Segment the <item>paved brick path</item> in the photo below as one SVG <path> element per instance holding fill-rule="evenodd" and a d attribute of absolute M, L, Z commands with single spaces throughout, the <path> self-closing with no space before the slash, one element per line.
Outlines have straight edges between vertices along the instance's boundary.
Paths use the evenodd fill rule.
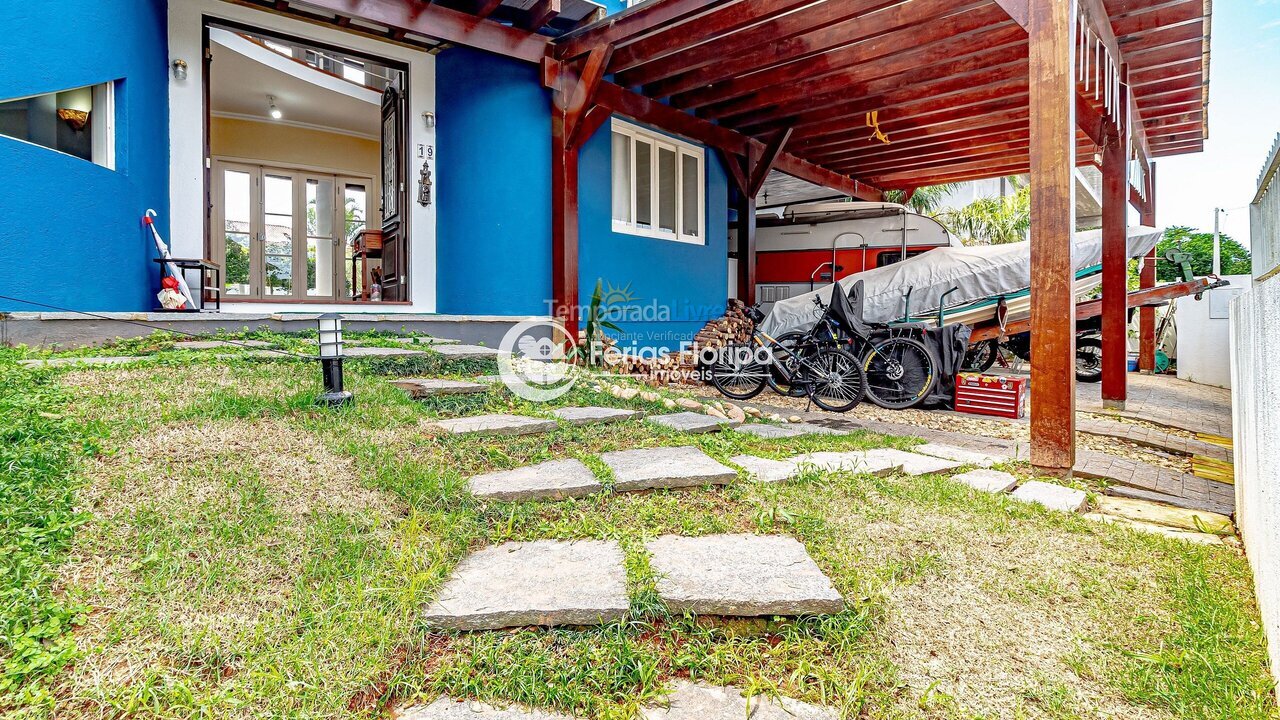
<path fill-rule="evenodd" d="M 1233 457 L 1231 451 L 1224 447 L 1193 438 L 1188 438 L 1146 426 L 1094 417 L 1085 416 L 1077 418 L 1077 431 L 1096 435 L 1126 440 L 1141 445 L 1187 455 L 1196 455 L 1231 462 Z"/>
<path fill-rule="evenodd" d="M 1102 478 L 1144 493 L 1140 495 L 1116 487 L 1114 494 L 1157 501 L 1180 507 L 1204 510 L 1230 515 L 1234 513 L 1234 489 L 1232 485 L 1204 479 L 1197 476 L 1089 450 L 1079 449 L 1073 472 L 1086 477 Z M 910 424 L 846 418 L 826 413 L 809 413 L 805 420 L 836 429 L 849 430 L 861 429 L 886 434 L 911 436 L 981 452 L 1002 455 L 1018 460 L 1029 460 L 1030 444 L 1025 441 L 983 437 L 937 430 Z"/>
<path fill-rule="evenodd" d="M 1154 376 L 1130 373 L 1128 379 L 1126 410 L 1118 415 L 1146 420 L 1193 432 L 1202 432 L 1228 437 L 1232 437 L 1231 398 L 1229 390 L 1184 381 L 1168 376 Z M 1100 384 L 1077 383 L 1077 409 L 1089 412 L 1104 412 L 1100 395 Z"/>

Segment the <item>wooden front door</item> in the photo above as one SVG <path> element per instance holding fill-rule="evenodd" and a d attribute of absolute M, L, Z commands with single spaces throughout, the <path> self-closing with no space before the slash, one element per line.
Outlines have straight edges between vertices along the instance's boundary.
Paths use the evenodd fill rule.
<path fill-rule="evenodd" d="M 403 107 L 404 97 L 395 86 L 391 85 L 384 91 L 382 104 L 381 161 L 382 180 L 381 187 L 381 215 L 383 236 L 382 277 L 382 299 L 390 301 L 408 300 L 406 268 L 407 262 L 405 236 L 406 229 L 404 200 L 405 196 Z"/>

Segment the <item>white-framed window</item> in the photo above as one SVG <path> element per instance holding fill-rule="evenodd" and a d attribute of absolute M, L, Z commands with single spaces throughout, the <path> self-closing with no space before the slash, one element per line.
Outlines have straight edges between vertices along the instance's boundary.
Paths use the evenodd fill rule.
<path fill-rule="evenodd" d="M 109 169 L 115 169 L 115 125 L 114 82 L 49 93 L 0 102 L 0 135 L 41 146 L 94 163 Z"/>
<path fill-rule="evenodd" d="M 703 148 L 614 119 L 611 132 L 612 154 L 611 188 L 612 194 L 612 224 L 615 232 L 625 233 L 696 244 L 705 244 L 705 152 Z"/>

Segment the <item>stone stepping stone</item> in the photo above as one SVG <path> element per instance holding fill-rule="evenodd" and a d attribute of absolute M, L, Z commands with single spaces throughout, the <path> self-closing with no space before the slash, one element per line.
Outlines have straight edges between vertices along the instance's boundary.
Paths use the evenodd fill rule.
<path fill-rule="evenodd" d="M 558 499 L 587 496 L 604 488 L 590 469 L 580 461 L 572 459 L 550 461 L 506 471 L 493 472 L 471 477 L 468 481 L 469 490 L 475 497 L 504 501 L 512 501 L 542 499 Z"/>
<path fill-rule="evenodd" d="M 737 424 L 730 420 L 722 418 L 717 418 L 706 414 L 687 411 L 647 417 L 645 421 L 679 431 L 694 434 L 717 432 L 727 427 L 732 427 Z"/>
<path fill-rule="evenodd" d="M 928 474 L 940 473 L 958 468 L 965 463 L 889 448 L 878 448 L 867 451 L 868 457 L 878 459 L 885 462 L 897 463 L 901 468 L 901 472 L 913 476 Z"/>
<path fill-rule="evenodd" d="M 173 349 L 186 350 L 201 350 L 242 347 L 247 348 L 265 348 L 274 346 L 271 342 L 259 340 L 196 340 L 178 342 L 173 345 Z"/>
<path fill-rule="evenodd" d="M 737 426 L 735 431 L 767 439 L 771 439 L 795 437 L 812 434 L 833 435 L 843 435 L 845 432 L 807 423 L 800 423 L 784 425 L 776 425 L 761 423 L 753 423 Z"/>
<path fill-rule="evenodd" d="M 614 478 L 614 490 L 618 492 L 633 491 L 657 488 L 673 488 L 699 486 L 709 484 L 727 484 L 737 479 L 737 473 L 732 469 L 718 462 L 696 447 L 683 446 L 628 450 L 605 453 L 599 457 L 612 471 Z"/>
<path fill-rule="evenodd" d="M 960 482 L 980 491 L 994 493 L 1003 493 L 1008 492 L 1017 486 L 1018 479 L 1010 473 L 988 469 L 976 469 L 968 472 L 952 476 L 952 480 Z"/>
<path fill-rule="evenodd" d="M 674 682 L 665 707 L 641 709 L 641 717 L 645 720 L 837 720 L 841 716 L 835 709 L 815 705 L 784 697 L 755 696 L 748 699 L 739 689 L 731 687 L 718 687 L 681 680 Z"/>
<path fill-rule="evenodd" d="M 1021 501 L 1035 503 L 1052 510 L 1075 513 L 1081 512 L 1085 508 L 1087 501 L 1086 493 L 1080 490 L 1050 483 L 1033 480 L 1025 483 L 1012 492 L 1011 496 Z"/>
<path fill-rule="evenodd" d="M 574 541 L 541 540 L 530 542 L 511 542 L 484 548 L 471 554 L 458 565 L 436 599 L 424 611 L 423 619 L 429 627 L 458 630 L 486 630 L 526 626 L 593 625 L 609 623 L 625 617 L 629 609 L 623 553 L 617 542 L 588 540 Z"/>
<path fill-rule="evenodd" d="M 845 452 L 821 452 L 805 454 L 782 460 L 767 459 L 749 455 L 737 455 L 730 460 L 745 469 L 753 480 L 769 483 L 780 482 L 794 478 L 807 468 L 830 472 L 852 472 L 884 476 L 900 470 L 902 465 L 887 459 L 872 457 L 862 451 Z"/>
<path fill-rule="evenodd" d="M 904 465 L 900 459 L 876 454 L 876 451 L 852 451 L 848 452 L 819 452 L 800 455 L 792 459 L 798 470 L 806 465 L 828 472 L 851 472 L 884 476 L 900 471 Z"/>
<path fill-rule="evenodd" d="M 1010 457 L 979 452 L 943 444 L 931 443 L 926 443 L 912 448 L 911 452 L 985 468 L 993 465 L 1013 461 Z"/>
<path fill-rule="evenodd" d="M 461 344 L 458 340 L 428 336 L 406 337 L 400 337 L 386 338 L 392 342 L 407 344 L 415 344 L 436 346 L 443 345 L 450 345 Z"/>
<path fill-rule="evenodd" d="M 458 701 L 444 696 L 427 705 L 404 708 L 393 716 L 399 720 L 575 720 L 572 716 L 525 708 L 520 706 L 498 707 L 475 701 Z"/>
<path fill-rule="evenodd" d="M 404 391 L 416 399 L 447 395 L 461 395 L 486 393 L 490 388 L 486 385 L 477 383 L 438 378 L 402 378 L 390 381 L 392 385 Z"/>
<path fill-rule="evenodd" d="M 405 348 L 389 347 L 355 346 L 348 346 L 343 348 L 343 357 L 378 357 L 401 356 L 415 356 L 428 354 L 424 351 Z"/>
<path fill-rule="evenodd" d="M 586 407 L 566 407 L 553 410 L 552 414 L 561 420 L 573 425 L 589 425 L 624 421 L 642 415 L 641 411 L 604 407 L 588 406 Z"/>
<path fill-rule="evenodd" d="M 789 460 L 778 460 L 748 455 L 738 455 L 729 459 L 732 463 L 743 468 L 754 481 L 766 483 L 783 482 L 796 475 L 798 469 L 795 463 Z"/>
<path fill-rule="evenodd" d="M 450 359 L 455 360 L 488 359 L 495 358 L 502 353 L 496 349 L 483 346 L 462 344 L 432 346 L 433 350 Z"/>
<path fill-rule="evenodd" d="M 515 436 L 540 433 L 555 429 L 557 425 L 554 420 L 524 416 L 505 414 L 488 414 L 484 415 L 439 420 L 428 424 L 428 428 L 438 429 L 453 435 L 470 434 L 482 434 Z"/>
<path fill-rule="evenodd" d="M 728 534 L 700 537 L 662 536 L 645 545 L 651 555 L 650 565 L 656 575 L 657 592 L 671 610 L 707 615 L 738 616 L 759 616 L 837 613 L 843 610 L 844 600 L 800 543 L 792 537 Z"/>
<path fill-rule="evenodd" d="M 133 356 L 108 356 L 104 357 L 71 357 L 23 360 L 18 362 L 21 366 L 29 368 L 52 367 L 62 367 L 76 365 L 102 366 L 132 363 L 146 359 L 145 357 Z"/>

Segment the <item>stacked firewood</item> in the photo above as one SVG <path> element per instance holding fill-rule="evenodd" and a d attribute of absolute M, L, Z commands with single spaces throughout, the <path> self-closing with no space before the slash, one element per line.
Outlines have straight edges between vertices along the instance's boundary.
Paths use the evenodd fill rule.
<path fill-rule="evenodd" d="M 691 348 L 659 357 L 642 357 L 620 354 L 611 354 L 606 360 L 606 366 L 613 372 L 631 375 L 654 387 L 676 384 L 696 385 L 701 383 L 697 376 L 698 362 L 698 351 L 705 348 L 720 348 L 732 343 L 744 343 L 750 341 L 751 325 L 746 315 L 746 307 L 740 300 L 730 299 L 728 303 L 725 315 L 710 321 L 695 335 Z"/>
<path fill-rule="evenodd" d="M 694 345 L 695 349 L 706 347 L 711 348 L 717 348 L 733 343 L 747 343 L 750 339 L 751 325 L 746 313 L 746 306 L 742 301 L 735 299 L 729 299 L 725 315 L 707 323 L 694 337 Z"/>

